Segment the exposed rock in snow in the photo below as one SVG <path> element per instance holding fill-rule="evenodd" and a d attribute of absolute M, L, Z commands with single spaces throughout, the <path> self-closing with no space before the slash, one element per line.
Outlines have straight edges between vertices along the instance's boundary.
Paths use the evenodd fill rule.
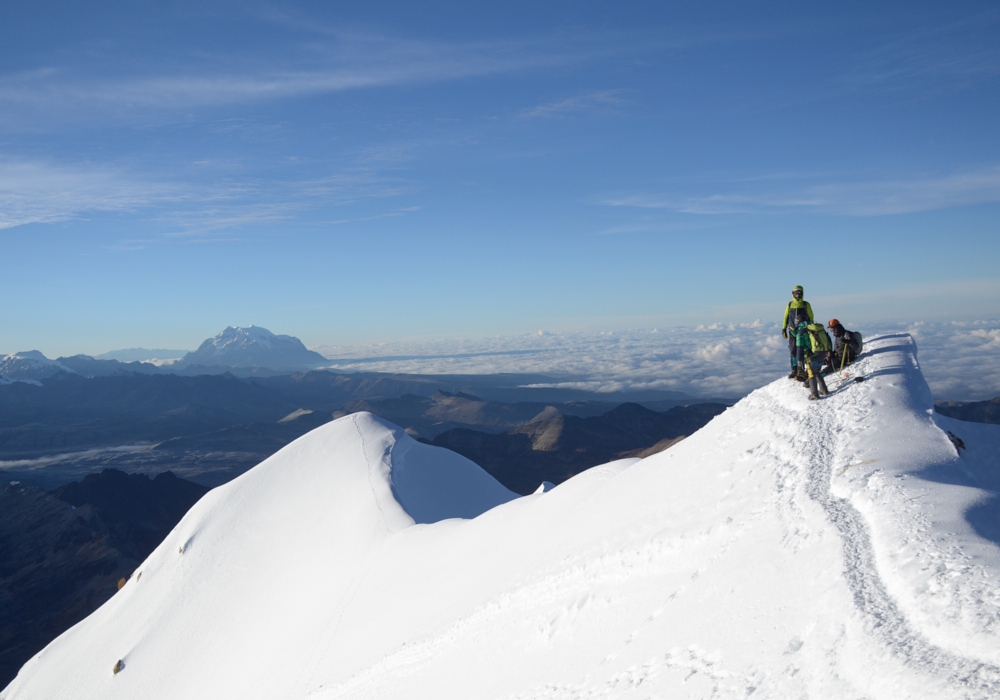
<path fill-rule="evenodd" d="M 204 341 L 197 350 L 186 354 L 174 367 L 195 365 L 237 367 L 265 367 L 275 369 L 302 369 L 313 368 L 326 362 L 326 358 L 318 353 L 308 350 L 299 339 L 286 335 L 275 335 L 266 329 L 252 325 L 246 328 L 228 327 L 213 338 Z"/>
<path fill-rule="evenodd" d="M 1000 426 L 947 425 L 968 447 L 960 452 L 937 420 L 910 336 L 869 338 L 866 355 L 823 401 L 810 402 L 798 384 L 783 378 L 755 392 L 666 453 L 596 467 L 558 486 L 517 499 L 466 459 L 417 442 L 370 414 L 353 414 L 314 430 L 241 477 L 205 495 L 113 599 L 28 662 L 0 699 L 93 698 L 553 698 L 987 698 L 1000 696 L 1000 553 L 989 525 L 997 495 L 980 487 L 994 475 Z"/>

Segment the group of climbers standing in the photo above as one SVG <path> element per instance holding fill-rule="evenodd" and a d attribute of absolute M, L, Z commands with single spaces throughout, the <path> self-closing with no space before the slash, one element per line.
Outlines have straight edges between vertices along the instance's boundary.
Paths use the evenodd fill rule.
<path fill-rule="evenodd" d="M 804 299 L 803 286 L 795 286 L 792 291 L 792 300 L 787 304 L 782 325 L 782 336 L 788 340 L 791 366 L 790 379 L 795 379 L 805 384 L 810 389 L 809 400 L 815 400 L 829 393 L 823 376 L 852 363 L 862 349 L 862 341 L 860 333 L 846 330 L 838 319 L 831 319 L 826 328 L 815 322 L 811 304 Z M 836 340 L 832 341 L 827 329 L 832 332 Z"/>

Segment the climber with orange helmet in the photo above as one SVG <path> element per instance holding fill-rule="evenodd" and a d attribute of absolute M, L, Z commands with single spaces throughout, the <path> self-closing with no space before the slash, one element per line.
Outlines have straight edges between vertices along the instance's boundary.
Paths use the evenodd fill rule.
<path fill-rule="evenodd" d="M 846 330 L 839 320 L 835 318 L 830 320 L 827 326 L 835 338 L 833 351 L 830 356 L 830 371 L 835 371 L 840 368 L 851 364 L 861 352 L 863 347 L 861 333 Z"/>

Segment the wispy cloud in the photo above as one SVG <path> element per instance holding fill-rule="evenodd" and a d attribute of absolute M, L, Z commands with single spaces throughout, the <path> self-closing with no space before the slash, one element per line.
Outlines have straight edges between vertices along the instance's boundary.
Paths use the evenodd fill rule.
<path fill-rule="evenodd" d="M 590 112 L 620 105 L 625 102 L 621 96 L 624 90 L 603 90 L 601 91 L 593 91 L 555 101 L 547 102 L 522 112 L 521 116 L 525 118 L 549 118 L 566 116 L 573 113 Z"/>
<path fill-rule="evenodd" d="M 702 230 L 722 225 L 722 222 L 706 220 L 695 222 L 691 221 L 679 222 L 662 222 L 645 219 L 635 223 L 616 225 L 599 231 L 597 235 L 612 235 L 638 233 L 668 233 L 682 231 Z"/>
<path fill-rule="evenodd" d="M 121 212 L 140 213 L 144 221 L 156 229 L 167 231 L 154 238 L 145 237 L 123 240 L 111 247 L 115 250 L 135 250 L 170 239 L 236 240 L 230 236 L 219 237 L 219 231 L 230 231 L 290 221 L 308 211 L 343 206 L 366 200 L 390 199 L 417 192 L 415 184 L 370 167 L 352 167 L 320 177 L 300 180 L 273 180 L 159 181 L 136 170 L 117 165 L 85 163 L 66 164 L 49 161 L 0 159 L 0 230 L 35 223 L 53 223 L 77 219 L 100 212 Z M 355 219 L 389 217 L 415 211 L 417 207 L 396 207 L 381 214 Z"/>
<path fill-rule="evenodd" d="M 835 182 L 802 186 L 796 181 L 782 183 L 779 179 L 770 181 L 767 191 L 760 188 L 733 191 L 729 182 L 725 191 L 704 194 L 670 193 L 643 193 L 607 198 L 602 203 L 609 206 L 649 209 L 665 209 L 695 215 L 759 214 L 801 211 L 844 216 L 879 216 L 927 211 L 976 204 L 1000 202 L 1000 167 L 994 166 L 975 170 L 920 178 Z M 768 182 L 759 178 L 758 183 Z"/>
<path fill-rule="evenodd" d="M 390 177 L 372 168 L 354 168 L 319 178 L 298 182 L 289 183 L 287 187 L 289 194 L 296 197 L 318 199 L 330 204 L 338 205 L 355 202 L 360 199 L 393 197 L 413 193 L 417 190 L 415 184 L 398 178 Z"/>
<path fill-rule="evenodd" d="M 580 30 L 546 35 L 475 41 L 446 41 L 408 38 L 335 26 L 307 13 L 264 5 L 242 11 L 271 25 L 268 41 L 240 51 L 193 50 L 173 53 L 168 68 L 157 58 L 130 55 L 123 63 L 122 57 L 90 50 L 79 63 L 57 62 L 23 71 L 0 74 L 0 128 L 38 130 L 72 122 L 100 119 L 102 123 L 156 123 L 174 120 L 189 121 L 199 109 L 255 103 L 367 89 L 440 83 L 576 66 L 622 56 L 685 50 L 712 45 L 762 41 L 777 36 L 801 33 L 801 26 L 779 22 L 739 25 L 651 27 L 622 32 Z M 620 90 L 598 90 L 541 104 L 524 112 L 524 117 L 556 117 L 586 110 L 614 107 L 622 102 Z M 233 124 L 229 128 L 250 128 L 245 124 Z"/>
<path fill-rule="evenodd" d="M 318 224 L 324 224 L 337 225 L 375 220 L 387 218 L 393 218 L 403 216 L 418 211 L 422 208 L 418 206 L 413 206 L 398 209 L 388 212 L 371 216 L 349 218 L 318 222 Z"/>
<path fill-rule="evenodd" d="M 69 220 L 89 212 L 106 211 L 133 211 L 156 204 L 182 202 L 188 195 L 183 188 L 145 180 L 122 168 L 105 165 L 64 165 L 46 161 L 0 160 L 0 230 L 30 223 L 51 223 Z"/>
<path fill-rule="evenodd" d="M 1000 28 L 1000 12 L 992 9 L 961 20 L 928 29 L 893 36 L 875 49 L 857 54 L 855 67 L 844 78 L 852 86 L 902 89 L 917 84 L 926 86 L 931 83 L 952 89 L 967 87 L 982 80 L 1000 76 L 1000 46 L 995 39 Z"/>
<path fill-rule="evenodd" d="M 590 58 L 584 47 L 536 40 L 451 43 L 393 39 L 387 37 L 339 33 L 323 43 L 297 48 L 297 54 L 265 62 L 257 57 L 202 59 L 171 75 L 134 68 L 131 74 L 94 77 L 67 66 L 52 66 L 0 77 L 0 124 L 28 126 L 34 121 L 63 121 L 98 116 L 117 120 L 144 119 L 155 113 L 175 114 L 198 108 L 256 102 L 362 89 L 466 79 L 578 62 Z"/>

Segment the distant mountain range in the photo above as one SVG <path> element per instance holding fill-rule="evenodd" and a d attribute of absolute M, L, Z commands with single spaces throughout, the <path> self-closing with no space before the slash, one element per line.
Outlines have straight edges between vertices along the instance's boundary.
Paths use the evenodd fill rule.
<path fill-rule="evenodd" d="M 649 410 L 662 411 L 676 406 L 709 401 L 728 403 L 728 399 L 699 399 L 680 392 L 649 390 L 602 393 L 537 386 L 557 383 L 556 378 L 534 374 L 458 375 L 345 374 L 326 370 L 300 371 L 325 361 L 296 339 L 253 326 L 246 328 L 228 328 L 172 364 L 161 367 L 148 362 L 102 359 L 81 355 L 50 360 L 37 351 L 15 353 L 0 360 L 0 470 L 12 478 L 50 489 L 104 468 L 153 474 L 167 470 L 207 486 L 222 484 L 260 462 L 281 447 L 337 415 L 368 410 L 400 425 L 414 436 L 428 441 L 457 428 L 498 434 L 558 413 L 579 419 L 600 415 L 627 401 L 640 402 Z"/>
<path fill-rule="evenodd" d="M 85 377 L 109 376 L 122 373 L 199 375 L 216 374 L 236 370 L 245 375 L 265 376 L 314 369 L 328 362 L 323 356 L 307 349 L 299 339 L 286 335 L 275 335 L 266 329 L 252 325 L 248 328 L 228 327 L 217 335 L 204 341 L 198 349 L 192 352 L 136 349 L 111 352 L 95 357 L 82 354 L 50 360 L 37 350 L 17 352 L 0 358 L 0 376 L 5 384 L 11 381 L 42 381 L 61 372 L 75 373 Z M 154 358 L 159 360 L 181 358 L 165 365 L 146 361 Z"/>
<path fill-rule="evenodd" d="M 116 360 L 122 362 L 143 362 L 155 360 L 170 360 L 179 359 L 189 352 L 187 350 L 167 349 L 127 348 L 108 352 L 94 356 L 94 359 L 101 360 Z"/>
<path fill-rule="evenodd" d="M 453 393 L 439 390 L 428 396 L 405 394 L 397 398 L 356 399 L 346 402 L 333 417 L 366 410 L 405 428 L 414 437 L 430 440 L 447 431 L 460 428 L 476 429 L 491 433 L 499 433 L 533 421 L 554 411 L 575 416 L 595 416 L 614 408 L 614 403 L 587 401 L 567 402 L 554 405 L 536 401 L 525 401 L 510 403 L 486 401 L 479 397 L 461 392 Z"/>
<path fill-rule="evenodd" d="M 284 445 L 337 415 L 367 410 L 399 424 L 412 435 L 428 440 L 458 427 L 498 434 L 534 420 L 546 411 L 580 417 L 596 416 L 612 409 L 628 395 L 591 394 L 589 400 L 538 401 L 535 388 L 515 389 L 521 377 L 506 375 L 431 377 L 418 375 L 336 374 L 325 370 L 267 377 L 240 378 L 230 374 L 190 376 L 126 373 L 89 378 L 61 371 L 38 386 L 20 382 L 0 386 L 0 469 L 10 477 L 50 489 L 106 467 L 153 474 L 167 470 L 207 486 L 222 484 L 255 465 Z M 659 410 L 706 401 L 684 396 L 643 402 L 647 409 Z M 502 403 L 482 398 L 494 391 L 527 400 Z"/>
<path fill-rule="evenodd" d="M 601 415 L 586 417 L 568 415 L 551 406 L 529 423 L 499 434 L 460 428 L 441 433 L 429 443 L 453 450 L 475 462 L 509 489 L 521 494 L 532 493 L 543 480 L 558 484 L 590 467 L 617 459 L 648 456 L 659 452 L 698 430 L 727 408 L 725 404 L 705 403 L 675 407 L 663 412 L 656 412 L 634 403 L 625 403 Z"/>
<path fill-rule="evenodd" d="M 986 401 L 964 402 L 941 402 L 935 404 L 935 410 L 940 414 L 961 420 L 974 422 L 1000 424 L 1000 396 Z"/>

